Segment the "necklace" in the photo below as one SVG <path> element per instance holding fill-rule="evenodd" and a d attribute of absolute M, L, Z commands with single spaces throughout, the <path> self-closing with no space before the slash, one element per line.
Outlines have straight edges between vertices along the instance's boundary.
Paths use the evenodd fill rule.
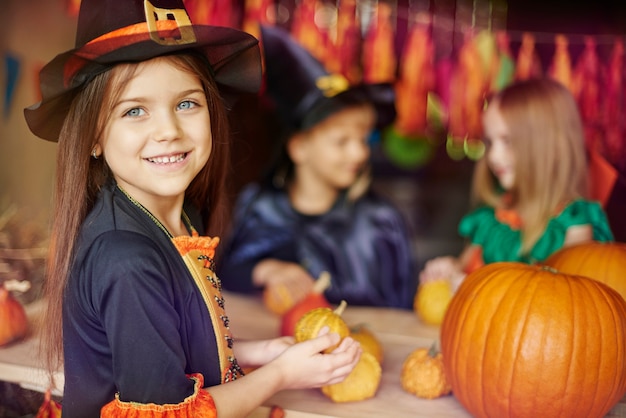
<path fill-rule="evenodd" d="M 160 221 L 146 208 L 129 194 L 118 184 L 117 187 L 128 199 L 151 219 L 170 239 L 173 239 L 174 237 Z M 195 230 L 192 225 L 190 220 L 183 209 L 181 217 L 187 229 L 193 233 Z"/>

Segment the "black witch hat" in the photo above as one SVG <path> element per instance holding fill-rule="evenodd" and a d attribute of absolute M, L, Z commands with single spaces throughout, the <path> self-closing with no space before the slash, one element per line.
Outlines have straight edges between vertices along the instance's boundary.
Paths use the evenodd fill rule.
<path fill-rule="evenodd" d="M 284 29 L 272 26 L 261 26 L 261 41 L 264 55 L 266 92 L 274 102 L 281 118 L 287 126 L 288 131 L 300 131 L 313 126 L 330 115 L 345 107 L 367 102 L 374 105 L 377 115 L 376 127 L 381 128 L 391 123 L 395 117 L 395 97 L 393 87 L 390 83 L 370 84 L 362 83 L 351 87 L 346 78 L 339 74 L 330 74 L 320 61 L 315 58 Z"/>
<path fill-rule="evenodd" d="M 82 0 L 78 21 L 75 48 L 57 56 L 41 70 L 40 77 L 42 101 L 24 110 L 25 118 L 32 132 L 43 139 L 57 141 L 61 127 L 74 97 L 81 88 L 96 75 L 119 63 L 144 61 L 159 56 L 189 50 L 197 51 L 207 59 L 222 95 L 228 100 L 235 92 L 256 92 L 260 86 L 261 80 L 260 54 L 257 39 L 247 33 L 231 28 L 201 25 L 192 25 L 182 0 Z"/>

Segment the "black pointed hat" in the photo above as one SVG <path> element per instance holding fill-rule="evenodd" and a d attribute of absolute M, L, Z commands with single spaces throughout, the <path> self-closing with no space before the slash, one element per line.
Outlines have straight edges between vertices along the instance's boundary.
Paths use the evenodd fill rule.
<path fill-rule="evenodd" d="M 347 106 L 368 102 L 374 105 L 377 115 L 376 127 L 381 128 L 391 123 L 396 116 L 394 91 L 392 85 L 388 83 L 350 85 L 346 78 L 339 74 L 332 74 L 327 71 L 321 62 L 314 57 L 283 28 L 271 26 L 261 26 L 261 42 L 264 54 L 266 91 L 277 107 L 278 112 L 289 131 L 300 131 L 313 126 L 330 115 Z"/>
<path fill-rule="evenodd" d="M 247 33 L 231 28 L 192 24 L 187 13 L 182 0 L 82 0 L 78 21 L 75 48 L 57 56 L 40 71 L 40 81 L 42 101 L 24 110 L 26 121 L 34 134 L 46 140 L 57 141 L 63 123 L 75 94 L 96 75 L 121 62 L 136 62 L 186 50 L 194 50 L 206 57 L 222 94 L 229 100 L 237 92 L 257 92 L 261 82 L 260 54 L 257 39 Z"/>

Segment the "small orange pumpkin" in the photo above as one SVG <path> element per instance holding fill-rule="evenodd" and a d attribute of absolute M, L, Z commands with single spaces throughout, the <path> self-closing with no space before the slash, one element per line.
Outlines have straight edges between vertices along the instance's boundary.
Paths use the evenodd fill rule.
<path fill-rule="evenodd" d="M 340 342 L 334 346 L 324 350 L 324 353 L 331 353 L 347 335 L 349 337 L 350 331 L 347 325 L 341 316 L 347 305 L 343 299 L 340 304 L 334 311 L 329 308 L 323 307 L 314 309 L 309 311 L 300 318 L 296 325 L 295 332 L 295 338 L 296 342 L 300 342 L 318 337 L 319 332 L 324 326 L 328 326 L 330 332 L 339 334 L 340 338 Z"/>
<path fill-rule="evenodd" d="M 379 363 L 372 354 L 364 351 L 361 355 L 355 367 L 343 381 L 335 384 L 324 386 L 321 389 L 322 393 L 335 402 L 349 402 L 365 400 L 374 397 L 379 387 L 382 375 L 382 370 Z"/>
<path fill-rule="evenodd" d="M 619 293 L 626 299 L 626 244 L 617 242 L 602 242 L 592 241 L 563 248 L 551 255 L 543 264 L 554 268 L 564 273 L 586 276 L 604 283 L 615 289 Z"/>
<path fill-rule="evenodd" d="M 375 357 L 378 362 L 382 364 L 383 360 L 383 349 L 382 345 L 376 336 L 367 326 L 363 324 L 359 324 L 350 328 L 350 336 L 359 343 L 363 351 L 371 353 Z"/>
<path fill-rule="evenodd" d="M 487 264 L 467 276 L 451 301 L 441 327 L 441 348 L 446 376 L 458 401 L 475 417 L 535 417 L 538 412 L 544 417 L 603 417 L 626 393 L 626 302 L 616 291 L 604 284 L 586 277 L 563 274 L 549 268 L 511 262 Z"/>
<path fill-rule="evenodd" d="M 29 327 L 28 320 L 24 309 L 21 303 L 13 297 L 9 291 L 2 285 L 0 285 L 0 347 L 23 338 L 27 335 Z"/>
<path fill-rule="evenodd" d="M 414 310 L 420 319 L 425 323 L 431 325 L 440 325 L 443 320 L 444 315 L 448 305 L 452 297 L 453 293 L 452 287 L 450 281 L 444 278 L 426 282 L 420 284 L 414 298 Z"/>
<path fill-rule="evenodd" d="M 330 285 L 331 281 L 329 272 L 323 272 L 316 281 L 310 293 L 302 300 L 298 302 L 283 314 L 281 321 L 281 336 L 294 336 L 295 326 L 298 320 L 307 312 L 315 308 L 324 307 L 331 308 L 331 305 L 325 297 L 324 292 Z"/>
<path fill-rule="evenodd" d="M 278 315 L 282 315 L 290 309 L 297 301 L 293 297 L 287 286 L 281 283 L 265 286 L 262 295 L 263 304 L 268 310 Z"/>
<path fill-rule="evenodd" d="M 419 397 L 427 399 L 432 399 L 447 395 L 451 392 L 451 387 L 445 376 L 442 354 L 437 349 L 434 343 L 430 348 L 418 348 L 409 354 L 403 363 L 401 371 L 401 384 L 404 390 Z"/>

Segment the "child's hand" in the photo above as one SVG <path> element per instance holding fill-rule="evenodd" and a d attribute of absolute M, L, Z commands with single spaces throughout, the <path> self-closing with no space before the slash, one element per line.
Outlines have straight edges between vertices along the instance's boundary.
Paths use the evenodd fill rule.
<path fill-rule="evenodd" d="M 315 280 L 303 267 L 296 263 L 282 261 L 273 259 L 269 259 L 261 262 L 256 266 L 253 272 L 253 280 L 256 284 L 264 286 L 274 286 L 281 285 L 285 287 L 294 301 L 298 301 L 302 299 L 311 292 Z"/>
<path fill-rule="evenodd" d="M 361 352 L 360 344 L 350 337 L 344 338 L 339 346 L 329 354 L 321 354 L 323 350 L 337 344 L 340 337 L 335 333 L 328 333 L 326 328 L 325 333 L 321 331 L 319 336 L 313 339 L 298 343 L 289 348 L 274 361 L 279 369 L 284 381 L 284 389 L 292 389 L 313 388 L 340 382 L 351 372 L 359 360 Z"/>
<path fill-rule="evenodd" d="M 462 269 L 460 263 L 457 258 L 450 256 L 446 256 L 444 257 L 437 257 L 427 262 L 419 277 L 420 283 L 423 283 L 436 280 L 446 279 L 452 281 L 460 275 L 463 275 Z"/>

